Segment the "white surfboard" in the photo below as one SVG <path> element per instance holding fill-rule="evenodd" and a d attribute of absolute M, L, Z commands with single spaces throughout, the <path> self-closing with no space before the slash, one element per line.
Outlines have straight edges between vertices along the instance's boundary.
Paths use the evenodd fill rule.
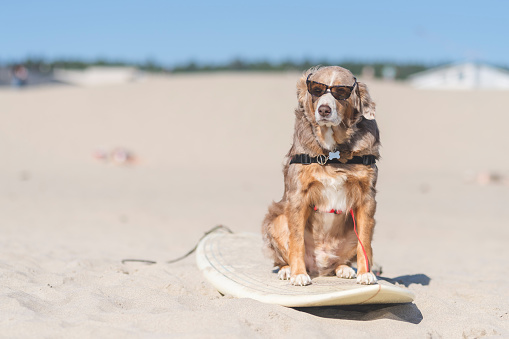
<path fill-rule="evenodd" d="M 335 276 L 319 277 L 312 278 L 312 284 L 307 286 L 293 286 L 286 280 L 279 280 L 271 260 L 265 257 L 262 252 L 262 242 L 261 235 L 250 233 L 242 233 L 230 234 L 223 231 L 219 231 L 207 235 L 198 245 L 196 258 L 198 267 L 203 273 L 206 279 L 221 293 L 240 298 L 250 298 L 266 303 L 283 305 L 289 307 L 299 307 L 395 303 L 408 303 L 414 301 L 414 294 L 410 291 L 380 280 L 374 285 L 358 285 L 355 279 L 342 279 Z"/>

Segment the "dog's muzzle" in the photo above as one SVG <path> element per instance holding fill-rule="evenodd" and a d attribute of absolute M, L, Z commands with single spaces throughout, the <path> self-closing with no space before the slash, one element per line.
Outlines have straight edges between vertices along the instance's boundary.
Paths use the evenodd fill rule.
<path fill-rule="evenodd" d="M 338 115 L 336 101 L 333 96 L 329 93 L 321 96 L 317 104 L 317 107 L 315 113 L 315 118 L 316 122 L 320 125 L 333 126 L 337 126 L 341 121 Z"/>

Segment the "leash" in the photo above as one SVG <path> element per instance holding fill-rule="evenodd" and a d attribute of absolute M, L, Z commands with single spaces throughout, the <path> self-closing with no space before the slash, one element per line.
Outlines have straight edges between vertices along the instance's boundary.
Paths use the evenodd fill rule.
<path fill-rule="evenodd" d="M 350 210 L 354 225 L 354 231 L 358 239 L 359 243 L 361 246 L 365 259 L 368 272 L 370 272 L 370 270 L 369 261 L 364 247 L 357 232 L 356 227 L 356 223 L 354 213 L 352 208 L 351 210 Z"/>
<path fill-rule="evenodd" d="M 221 229 L 226 231 L 231 234 L 235 233 L 231 229 L 226 226 L 222 225 L 218 225 L 209 230 L 201 237 L 193 248 L 185 254 L 180 257 L 166 261 L 165 263 L 170 264 L 183 260 L 196 251 L 197 247 L 201 240 L 211 233 Z M 357 237 L 363 251 L 365 258 L 366 262 L 366 266 L 369 272 L 369 261 L 364 247 L 357 232 L 356 227 L 356 223 L 354 213 L 352 208 L 350 211 L 353 220 L 354 226 L 354 231 Z M 157 263 L 156 261 L 141 259 L 124 259 L 120 262 L 123 264 L 130 262 L 136 262 L 143 263 L 151 265 Z M 330 213 L 340 214 L 343 211 L 337 210 L 332 210 Z M 313 209 L 316 211 L 318 209 Z"/>
<path fill-rule="evenodd" d="M 220 229 L 227 231 L 229 233 L 234 233 L 231 229 L 226 226 L 220 225 L 218 225 L 206 232 L 204 234 L 198 241 L 194 247 L 188 252 L 182 256 L 175 259 L 169 260 L 165 262 L 165 263 L 169 264 L 177 262 L 184 259 L 196 251 L 197 247 L 201 240 L 211 233 L 212 233 Z M 136 262 L 145 263 L 150 265 L 153 264 L 157 264 L 157 262 L 155 261 L 140 259 L 123 259 L 120 263 L 124 264 L 128 262 Z"/>

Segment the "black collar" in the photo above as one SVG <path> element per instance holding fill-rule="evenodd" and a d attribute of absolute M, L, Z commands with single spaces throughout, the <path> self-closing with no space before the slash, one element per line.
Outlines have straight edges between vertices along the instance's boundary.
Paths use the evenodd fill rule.
<path fill-rule="evenodd" d="M 350 159 L 345 162 L 339 161 L 340 155 L 340 151 L 330 152 L 328 156 L 323 155 L 319 155 L 315 157 L 311 157 L 307 154 L 297 154 L 292 157 L 290 164 L 300 164 L 307 165 L 317 163 L 321 165 L 334 164 L 362 164 L 368 166 L 372 165 L 376 163 L 376 158 L 374 155 L 354 156 Z"/>

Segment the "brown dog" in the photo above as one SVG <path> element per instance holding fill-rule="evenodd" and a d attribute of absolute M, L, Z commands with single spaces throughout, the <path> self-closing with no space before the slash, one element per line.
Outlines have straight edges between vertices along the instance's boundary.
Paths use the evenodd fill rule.
<path fill-rule="evenodd" d="M 262 230 L 265 244 L 276 266 L 280 268 L 278 275 L 280 279 L 289 279 L 292 285 L 307 285 L 312 283 L 308 273 L 324 275 L 334 272 L 340 278 L 357 278 L 357 282 L 363 284 L 376 284 L 376 276 L 371 272 L 372 256 L 371 242 L 375 223 L 376 195 L 377 168 L 374 161 L 379 158 L 379 132 L 375 119 L 375 104 L 371 99 L 365 84 L 357 82 L 351 72 L 342 67 L 314 67 L 306 72 L 297 83 L 298 107 L 295 112 L 296 116 L 293 144 L 287 155 L 284 168 L 285 191 L 281 201 L 272 203 L 263 223 Z M 357 273 L 349 266 L 357 258 Z M 357 237 L 353 227 L 356 220 Z"/>

